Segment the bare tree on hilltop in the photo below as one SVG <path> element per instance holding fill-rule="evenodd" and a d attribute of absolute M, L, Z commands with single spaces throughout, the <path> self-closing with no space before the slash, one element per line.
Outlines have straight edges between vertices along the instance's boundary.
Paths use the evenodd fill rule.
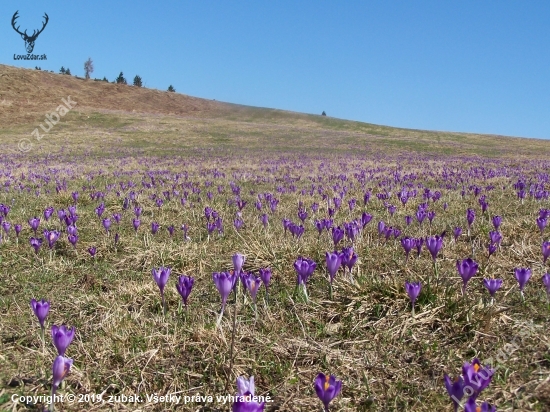
<path fill-rule="evenodd" d="M 94 72 L 93 62 L 90 57 L 84 64 L 85 76 L 86 79 L 90 79 L 90 74 Z"/>

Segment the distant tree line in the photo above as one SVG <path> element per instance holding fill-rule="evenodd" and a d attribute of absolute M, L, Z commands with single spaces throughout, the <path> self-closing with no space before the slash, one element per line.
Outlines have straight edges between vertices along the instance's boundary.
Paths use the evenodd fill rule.
<path fill-rule="evenodd" d="M 84 69 L 85 79 L 90 79 L 93 72 L 94 68 L 93 62 L 91 58 L 87 58 L 89 59 L 84 63 Z M 126 85 L 128 84 L 127 80 L 124 76 L 122 70 L 112 83 Z M 140 75 L 136 75 L 133 80 L 132 84 L 136 87 L 143 87 L 143 80 Z M 71 75 L 71 72 L 69 68 L 64 68 L 63 65 L 59 71 L 60 74 Z M 167 91 L 171 92 L 175 92 L 176 90 L 173 85 L 169 85 Z M 101 81 L 108 82 L 107 78 L 103 76 L 103 79 L 94 78 L 93 81 Z M 42 69 L 36 65 L 35 70 L 40 70 Z"/>

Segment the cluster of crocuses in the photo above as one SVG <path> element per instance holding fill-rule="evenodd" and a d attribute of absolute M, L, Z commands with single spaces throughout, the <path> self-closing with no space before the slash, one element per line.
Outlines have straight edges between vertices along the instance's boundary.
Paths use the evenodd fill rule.
<path fill-rule="evenodd" d="M 386 241 L 389 240 L 392 235 L 394 239 L 395 239 L 400 236 L 401 232 L 401 230 L 397 228 L 391 226 L 387 226 L 384 221 L 379 221 L 378 226 L 378 231 L 379 237 L 384 237 Z"/>
<path fill-rule="evenodd" d="M 411 251 L 416 248 L 417 253 L 417 257 L 420 257 L 422 250 L 422 246 L 425 245 L 431 255 L 433 260 L 435 261 L 437 257 L 443 246 L 443 240 L 445 235 L 445 231 L 441 235 L 429 236 L 425 238 L 414 238 L 406 236 L 400 239 L 401 246 L 403 247 L 405 254 L 405 263 L 407 262 Z"/>
<path fill-rule="evenodd" d="M 232 409 L 233 412 L 261 412 L 265 410 L 266 402 L 260 402 L 262 397 L 255 395 L 255 384 L 253 375 L 248 379 L 239 375 L 237 379 L 237 389 L 236 400 L 233 404 Z M 342 382 L 338 380 L 332 375 L 326 375 L 320 372 L 314 380 L 314 387 L 316 394 L 323 404 L 324 412 L 329 412 L 329 406 L 331 401 L 338 396 L 342 388 Z"/>
<path fill-rule="evenodd" d="M 327 271 L 329 275 L 330 295 L 332 299 L 332 287 L 333 281 L 340 267 L 347 268 L 350 274 L 350 279 L 352 279 L 351 274 L 352 269 L 358 258 L 352 246 L 348 247 L 344 247 L 341 251 L 326 252 L 325 256 Z M 308 300 L 307 283 L 317 266 L 316 262 L 309 258 L 299 256 L 294 263 L 294 267 L 297 274 L 297 288 L 302 290 L 307 301 Z"/>
<path fill-rule="evenodd" d="M 464 405 L 465 412 L 496 412 L 496 407 L 491 405 L 486 402 L 478 403 L 478 398 L 482 391 L 489 386 L 495 371 L 489 366 L 482 366 L 479 360 L 476 357 L 471 363 L 465 362 L 462 368 L 462 375 L 453 380 L 446 373 L 444 376 L 445 385 L 454 407 L 455 412 L 457 412 L 461 401 L 464 397 L 468 398 Z"/>
<path fill-rule="evenodd" d="M 162 304 L 163 314 L 166 315 L 166 310 L 167 310 L 164 292 L 165 287 L 167 283 L 171 273 L 171 269 L 166 267 L 161 267 L 157 268 L 152 268 L 152 276 L 160 290 Z M 176 285 L 177 290 L 181 297 L 186 309 L 188 304 L 188 299 L 193 287 L 194 283 L 194 277 L 182 275 L 178 277 L 178 281 Z"/>
<path fill-rule="evenodd" d="M 216 229 L 220 235 L 223 233 L 223 222 L 217 211 L 208 206 L 204 208 L 204 213 L 206 220 L 206 224 L 208 235 L 212 234 Z"/>
<path fill-rule="evenodd" d="M 266 192 L 268 193 L 260 193 L 257 195 L 258 201 L 257 199 L 256 206 L 257 210 L 261 210 L 263 206 L 263 202 L 264 202 L 269 206 L 269 210 L 273 213 L 275 213 L 278 205 L 279 201 L 272 193 Z"/>
<path fill-rule="evenodd" d="M 37 233 L 40 223 L 40 218 L 36 217 L 29 218 L 28 223 L 31 229 L 34 233 L 34 236 L 30 238 L 30 244 L 37 255 L 45 238 L 48 243 L 49 250 L 53 250 L 62 232 L 54 229 L 52 230 L 44 229 L 43 232 L 44 238 L 38 238 Z M 68 241 L 75 247 L 78 240 L 76 225 L 78 218 L 75 204 L 68 207 L 67 211 L 63 209 L 58 210 L 57 214 L 62 226 L 64 223 L 68 236 Z M 50 206 L 45 208 L 43 215 L 45 220 L 48 221 L 54 212 L 54 208 Z M 21 229 L 19 226 L 19 232 Z"/>
<path fill-rule="evenodd" d="M 73 359 L 64 356 L 68 347 L 74 338 L 75 332 L 75 327 L 68 328 L 64 325 L 58 326 L 52 324 L 51 333 L 53 344 L 57 350 L 58 354 L 53 363 L 52 368 L 53 381 L 52 386 L 52 399 L 61 383 L 68 373 L 73 363 Z M 45 321 L 48 315 L 50 308 L 50 302 L 43 299 L 39 301 L 32 299 L 30 305 L 40 324 L 43 349 L 44 351 L 44 344 L 45 338 L 44 334 L 45 328 Z M 54 402 L 50 406 L 50 411 L 54 411 Z"/>
<path fill-rule="evenodd" d="M 287 231 L 291 233 L 293 237 L 298 238 L 300 238 L 303 234 L 305 230 L 303 224 L 299 224 L 299 225 L 291 221 L 290 219 L 285 218 L 281 220 L 283 225 L 285 235 Z"/>
<path fill-rule="evenodd" d="M 269 287 L 272 273 L 270 268 L 260 268 L 258 276 L 251 272 L 247 272 L 242 269 L 246 259 L 244 255 L 237 253 L 232 256 L 233 270 L 226 272 L 214 272 L 212 276 L 215 285 L 221 296 L 221 308 L 220 315 L 218 319 L 218 326 L 221 321 L 229 295 L 233 291 L 237 292 L 238 280 L 240 279 L 243 286 L 250 294 L 253 302 L 255 312 L 256 314 L 256 300 L 259 289 L 262 284 L 266 287 L 266 303 L 268 300 Z"/>
<path fill-rule="evenodd" d="M 320 235 L 322 234 L 323 230 L 330 231 L 335 247 L 343 239 L 344 235 L 351 241 L 354 241 L 361 231 L 371 221 L 373 216 L 366 212 L 363 212 L 360 218 L 347 222 L 343 222 L 344 230 L 340 226 L 334 227 L 334 219 L 328 218 L 318 219 L 314 221 L 315 226 Z"/>
<path fill-rule="evenodd" d="M 542 235 L 544 230 L 547 225 L 548 219 L 549 216 L 550 218 L 550 210 L 546 209 L 540 209 L 538 218 L 536 219 L 536 223 Z"/>

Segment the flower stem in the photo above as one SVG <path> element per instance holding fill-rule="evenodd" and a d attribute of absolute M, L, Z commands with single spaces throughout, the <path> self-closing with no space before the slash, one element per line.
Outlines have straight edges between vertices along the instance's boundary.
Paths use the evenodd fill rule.
<path fill-rule="evenodd" d="M 42 352 L 44 356 L 45 350 L 45 329 L 43 325 L 41 325 L 41 332 L 42 348 Z"/>

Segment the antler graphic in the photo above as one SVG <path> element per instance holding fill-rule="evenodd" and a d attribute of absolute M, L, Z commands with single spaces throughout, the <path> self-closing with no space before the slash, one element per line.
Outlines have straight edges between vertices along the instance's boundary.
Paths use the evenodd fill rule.
<path fill-rule="evenodd" d="M 16 20 L 19 16 L 18 15 L 18 11 L 16 11 L 13 16 L 11 22 L 12 26 L 16 32 L 22 36 L 23 36 L 27 37 L 26 30 L 25 33 L 23 33 L 20 31 L 19 30 L 19 25 L 16 29 L 15 24 L 16 24 Z"/>
<path fill-rule="evenodd" d="M 18 11 L 16 11 L 12 18 L 12 26 L 17 33 L 21 35 L 21 36 L 25 42 L 25 45 L 28 53 L 32 53 L 34 47 L 34 43 L 39 34 L 43 31 L 47 24 L 49 20 L 47 13 L 44 13 L 45 20 L 43 23 L 43 27 L 39 30 L 34 30 L 32 35 L 30 37 L 27 33 L 26 29 L 24 33 L 19 30 L 19 26 L 15 26 L 18 15 Z"/>
<path fill-rule="evenodd" d="M 43 31 L 47 24 L 49 20 L 47 13 L 45 13 L 43 17 L 45 18 L 45 21 L 43 22 L 43 26 L 35 35 L 34 31 L 33 34 L 31 37 L 32 39 L 36 39 L 41 32 Z"/>

